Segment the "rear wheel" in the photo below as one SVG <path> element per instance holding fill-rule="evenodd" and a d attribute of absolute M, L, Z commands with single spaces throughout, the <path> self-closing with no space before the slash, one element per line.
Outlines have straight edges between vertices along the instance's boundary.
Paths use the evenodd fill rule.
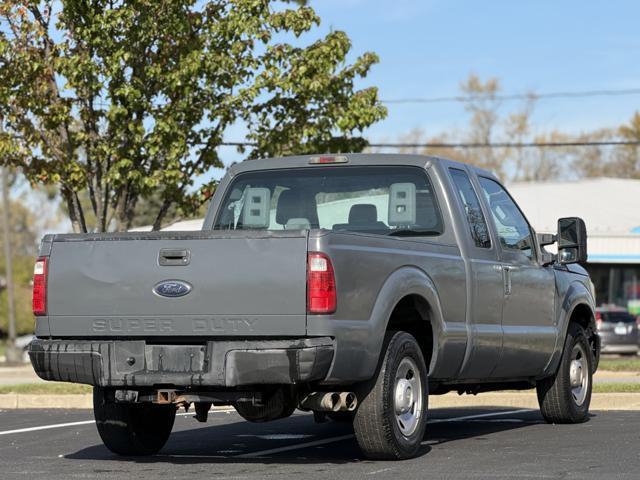
<path fill-rule="evenodd" d="M 425 432 L 428 395 L 427 370 L 421 350 L 414 337 L 407 332 L 388 332 L 384 344 L 384 356 L 375 377 L 360 402 L 354 418 L 354 428 L 359 446 L 367 458 L 376 459 L 402 459 L 414 457 L 418 452 Z"/>
<path fill-rule="evenodd" d="M 116 403 L 103 388 L 95 387 L 93 396 L 94 406 L 94 414 L 99 435 L 107 448 L 117 454 L 127 456 L 155 454 L 164 446 L 169 437 L 175 420 L 176 408 L 172 405 L 165 405 Z"/>
<path fill-rule="evenodd" d="M 579 423 L 587 421 L 592 389 L 593 357 L 588 340 L 582 327 L 575 323 L 570 323 L 560 364 L 555 376 L 544 379 L 537 383 L 537 394 L 542 415 L 548 423 Z"/>

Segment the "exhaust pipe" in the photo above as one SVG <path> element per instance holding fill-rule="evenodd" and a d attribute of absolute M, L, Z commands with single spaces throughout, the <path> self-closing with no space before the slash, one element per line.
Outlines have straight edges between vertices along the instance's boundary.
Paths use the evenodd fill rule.
<path fill-rule="evenodd" d="M 357 404 L 357 398 L 354 392 L 341 392 L 340 395 L 341 406 L 343 410 L 348 411 L 355 411 Z"/>
<path fill-rule="evenodd" d="M 353 411 L 357 406 L 357 399 L 355 393 L 351 392 L 312 392 L 302 399 L 299 403 L 300 408 L 309 410 L 326 412 Z"/>

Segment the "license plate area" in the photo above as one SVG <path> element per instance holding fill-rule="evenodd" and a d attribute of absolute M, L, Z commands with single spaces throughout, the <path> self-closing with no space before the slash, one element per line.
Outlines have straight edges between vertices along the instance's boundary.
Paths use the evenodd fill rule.
<path fill-rule="evenodd" d="M 194 346 L 184 345 L 145 345 L 145 356 L 146 370 L 149 372 L 192 373 L 200 373 L 205 371 L 206 347 L 201 345 Z"/>
<path fill-rule="evenodd" d="M 614 329 L 614 333 L 617 335 L 626 335 L 630 332 L 628 332 L 628 328 L 627 326 L 623 324 L 618 324 L 620 325 L 616 325 Z"/>

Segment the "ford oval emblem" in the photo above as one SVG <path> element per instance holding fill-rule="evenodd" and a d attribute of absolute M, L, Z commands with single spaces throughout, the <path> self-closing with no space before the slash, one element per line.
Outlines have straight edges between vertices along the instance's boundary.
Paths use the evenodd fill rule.
<path fill-rule="evenodd" d="M 188 283 L 183 281 L 177 280 L 166 280 L 156 284 L 153 290 L 157 295 L 165 297 L 181 297 L 187 295 L 192 290 L 192 286 Z"/>

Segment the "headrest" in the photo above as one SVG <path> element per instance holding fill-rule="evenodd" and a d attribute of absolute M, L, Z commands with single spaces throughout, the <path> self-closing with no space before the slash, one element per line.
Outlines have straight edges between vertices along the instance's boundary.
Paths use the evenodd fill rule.
<path fill-rule="evenodd" d="M 349 224 L 375 224 L 377 221 L 377 210 L 375 205 L 371 204 L 356 204 L 351 207 L 349 214 Z"/>
<path fill-rule="evenodd" d="M 311 195 L 305 197 L 301 191 L 288 189 L 281 192 L 278 198 L 276 213 L 276 223 L 282 225 L 286 225 L 289 220 L 295 218 L 301 218 L 308 219 L 311 225 L 317 224 L 317 215 L 315 197 Z"/>

